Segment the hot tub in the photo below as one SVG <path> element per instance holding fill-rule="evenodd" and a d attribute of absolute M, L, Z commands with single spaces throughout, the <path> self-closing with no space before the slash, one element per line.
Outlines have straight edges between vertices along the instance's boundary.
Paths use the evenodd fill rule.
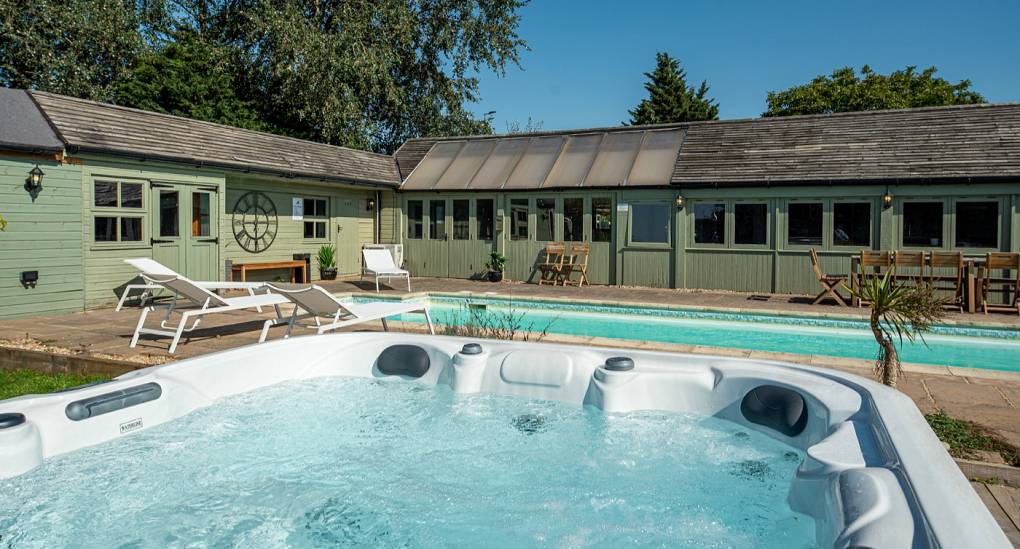
<path fill-rule="evenodd" d="M 50 395 L 0 401 L 0 540 L 17 546 L 88 545 L 432 546 L 629 545 L 788 547 L 1010 547 L 1006 538 L 908 397 L 856 376 L 798 365 L 718 357 L 388 333 L 291 338 L 131 372 L 113 381 Z"/>

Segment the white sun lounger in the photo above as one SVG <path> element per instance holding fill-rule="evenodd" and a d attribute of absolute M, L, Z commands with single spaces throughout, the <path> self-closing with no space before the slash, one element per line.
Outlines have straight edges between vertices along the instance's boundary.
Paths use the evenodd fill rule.
<path fill-rule="evenodd" d="M 239 297 L 222 297 L 186 278 L 179 275 L 159 275 L 148 273 L 141 273 L 142 278 L 148 283 L 175 293 L 172 303 L 166 305 L 148 306 L 143 309 L 129 347 L 135 347 L 141 333 L 173 337 L 168 353 L 174 353 L 183 333 L 192 331 L 198 327 L 202 317 L 213 314 L 245 309 L 259 309 L 265 306 L 274 306 L 278 319 L 283 318 L 278 305 L 289 302 L 283 295 L 265 293 Z M 166 313 L 160 325 L 164 329 L 145 328 L 144 323 L 149 313 L 158 307 L 166 308 Z M 180 321 L 176 326 L 168 323 L 181 297 L 199 307 L 182 312 Z M 193 317 L 195 322 L 188 328 L 187 324 Z"/>
<path fill-rule="evenodd" d="M 426 306 L 420 303 L 403 302 L 343 303 L 326 290 L 316 285 L 305 286 L 295 289 L 286 289 L 267 284 L 268 290 L 285 298 L 296 306 L 289 319 L 267 320 L 264 324 L 259 342 L 265 342 L 270 327 L 287 322 L 288 326 L 284 338 L 289 337 L 294 326 L 299 325 L 316 329 L 318 334 L 375 320 L 381 320 L 384 330 L 388 331 L 387 318 L 405 313 L 419 312 L 424 314 L 430 333 L 435 334 L 432 321 Z M 314 319 L 314 324 L 304 324 L 299 321 L 305 319 Z M 329 319 L 326 323 L 321 322 L 322 318 Z M 298 314 L 302 309 L 306 314 Z"/>
<path fill-rule="evenodd" d="M 127 299 L 140 299 L 139 305 L 144 306 L 148 300 L 154 296 L 150 290 L 162 289 L 162 285 L 148 283 L 128 284 L 125 288 L 114 311 L 121 311 Z M 136 258 L 132 259 L 125 259 L 124 262 L 136 268 L 140 273 L 161 276 L 181 276 L 180 274 L 160 263 L 150 258 Z M 196 285 L 211 291 L 220 290 L 246 290 L 251 296 L 255 296 L 255 290 L 264 286 L 265 282 L 243 282 L 191 281 Z M 141 294 L 131 295 L 133 291 L 142 290 Z M 262 312 L 261 307 L 257 307 L 258 312 Z"/>
<path fill-rule="evenodd" d="M 389 250 L 385 249 L 363 249 L 364 271 L 375 277 L 376 292 L 379 291 L 379 279 L 405 278 L 407 281 L 407 287 L 409 292 L 411 291 L 409 272 L 397 267 Z"/>

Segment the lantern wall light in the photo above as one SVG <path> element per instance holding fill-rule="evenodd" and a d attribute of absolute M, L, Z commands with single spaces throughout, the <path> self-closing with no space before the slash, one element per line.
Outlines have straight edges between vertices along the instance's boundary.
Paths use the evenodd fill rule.
<path fill-rule="evenodd" d="M 46 175 L 37 164 L 29 173 L 29 177 L 26 179 L 25 188 L 31 193 L 37 193 L 42 187 L 43 176 Z"/>
<path fill-rule="evenodd" d="M 681 210 L 683 209 L 685 204 L 683 195 L 682 194 L 678 194 L 675 201 L 676 203 L 677 210 Z"/>
<path fill-rule="evenodd" d="M 893 197 L 887 188 L 882 198 L 883 206 L 884 209 L 887 209 L 891 207 L 893 202 Z"/>

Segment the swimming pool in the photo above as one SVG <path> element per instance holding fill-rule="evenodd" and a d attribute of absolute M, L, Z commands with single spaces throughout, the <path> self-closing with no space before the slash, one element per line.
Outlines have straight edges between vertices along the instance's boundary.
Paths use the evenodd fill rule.
<path fill-rule="evenodd" d="M 526 300 L 495 297 L 478 298 L 429 296 L 428 301 L 434 320 L 442 324 L 464 324 L 471 316 L 468 307 L 486 307 L 496 314 L 510 310 L 522 316 L 521 323 L 537 331 L 547 329 L 551 333 L 744 349 L 864 359 L 875 359 L 877 346 L 866 322 L 861 320 L 779 315 L 734 313 L 683 309 L 586 304 L 547 300 Z M 1020 372 L 1020 330 L 940 325 L 925 336 L 926 345 L 919 340 L 912 344 L 905 341 L 901 349 L 901 358 L 904 362 Z M 405 315 L 402 321 L 421 322 L 417 315 Z"/>

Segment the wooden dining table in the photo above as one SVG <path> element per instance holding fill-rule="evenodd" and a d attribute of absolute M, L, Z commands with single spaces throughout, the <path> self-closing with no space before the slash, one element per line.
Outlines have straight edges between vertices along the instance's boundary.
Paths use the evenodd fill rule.
<path fill-rule="evenodd" d="M 964 293 L 963 298 L 967 312 L 976 313 L 980 298 L 978 285 L 979 281 L 978 273 L 985 267 L 985 256 L 970 256 L 964 255 L 964 272 L 963 279 Z M 859 279 L 864 273 L 860 272 L 861 255 L 851 255 L 851 264 L 849 280 L 852 293 L 852 306 L 860 306 L 860 301 L 856 294 Z"/>

